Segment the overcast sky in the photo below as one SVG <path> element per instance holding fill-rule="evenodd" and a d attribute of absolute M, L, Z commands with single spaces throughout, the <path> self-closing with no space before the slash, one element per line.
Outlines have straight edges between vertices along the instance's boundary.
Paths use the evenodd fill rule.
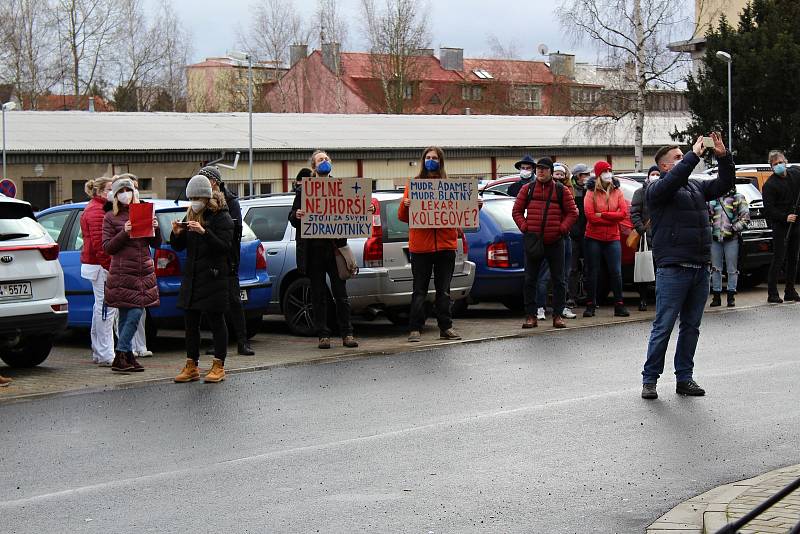
<path fill-rule="evenodd" d="M 505 46 L 513 41 L 522 59 L 542 59 L 537 50 L 539 44 L 546 44 L 550 50 L 575 53 L 579 62 L 597 62 L 597 53 L 590 44 L 577 45 L 572 41 L 570 30 L 562 28 L 554 12 L 561 2 L 550 0 L 507 0 L 494 2 L 485 0 L 435 0 L 430 3 L 429 25 L 432 30 L 432 47 L 444 46 L 464 48 L 466 57 L 484 57 L 488 55 L 487 37 L 494 33 Z M 254 0 L 172 0 L 173 6 L 193 34 L 193 61 L 199 61 L 206 57 L 223 55 L 237 44 L 236 31 L 238 26 L 247 28 L 249 8 Z M 347 50 L 363 50 L 365 46 L 360 34 L 359 0 L 338 0 L 349 24 L 350 41 Z M 315 10 L 316 0 L 294 0 L 293 5 L 308 20 Z"/>

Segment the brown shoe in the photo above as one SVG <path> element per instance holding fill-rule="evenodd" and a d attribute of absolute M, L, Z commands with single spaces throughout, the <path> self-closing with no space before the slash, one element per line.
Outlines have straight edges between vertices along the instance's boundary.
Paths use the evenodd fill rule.
<path fill-rule="evenodd" d="M 142 372 L 146 369 L 136 360 L 136 358 L 132 352 L 128 352 L 124 354 L 126 358 L 131 367 L 130 372 Z"/>
<path fill-rule="evenodd" d="M 560 329 L 562 328 L 566 328 L 567 326 L 563 319 L 560 315 L 555 315 L 553 318 L 553 327 L 556 328 Z"/>
<path fill-rule="evenodd" d="M 532 315 L 527 315 L 525 321 L 522 326 L 523 330 L 524 329 L 536 328 L 538 326 L 538 322 L 536 317 Z"/>
<path fill-rule="evenodd" d="M 182 370 L 173 380 L 177 383 L 183 383 L 200 380 L 200 373 L 196 363 L 193 359 L 187 358 L 184 368 Z"/>
<path fill-rule="evenodd" d="M 12 381 L 12 379 L 4 377 L 1 374 L 0 376 L 0 387 L 5 387 L 9 385 Z"/>
<path fill-rule="evenodd" d="M 461 340 L 462 338 L 456 331 L 451 328 L 446 330 L 440 331 L 440 339 L 447 340 Z"/>
<path fill-rule="evenodd" d="M 358 343 L 352 335 L 350 335 L 343 337 L 342 342 L 342 343 L 344 347 L 353 348 L 357 347 L 360 345 Z"/>
<path fill-rule="evenodd" d="M 225 379 L 224 363 L 221 359 L 214 358 L 212 361 L 212 367 L 208 373 L 204 376 L 204 382 L 209 383 L 216 383 L 220 382 Z"/>
<path fill-rule="evenodd" d="M 326 337 L 321 337 L 320 339 L 319 337 L 318 348 L 321 349 L 330 349 L 331 347 L 330 338 Z"/>
<path fill-rule="evenodd" d="M 134 369 L 129 361 L 128 361 L 126 353 L 118 351 L 115 351 L 115 357 L 113 363 L 112 361 L 111 370 L 115 372 L 120 372 L 125 373 L 130 372 Z"/>

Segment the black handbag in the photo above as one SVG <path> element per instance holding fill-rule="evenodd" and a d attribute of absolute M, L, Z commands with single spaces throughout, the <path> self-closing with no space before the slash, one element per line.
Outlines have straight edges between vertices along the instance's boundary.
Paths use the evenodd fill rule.
<path fill-rule="evenodd" d="M 532 262 L 541 260 L 545 256 L 544 245 L 544 231 L 552 198 L 552 191 L 546 202 L 540 233 L 538 234 L 531 232 L 525 232 L 524 237 L 524 246 L 527 260 Z M 537 182 L 533 181 L 528 188 L 526 210 L 533 196 L 533 191 Z"/>

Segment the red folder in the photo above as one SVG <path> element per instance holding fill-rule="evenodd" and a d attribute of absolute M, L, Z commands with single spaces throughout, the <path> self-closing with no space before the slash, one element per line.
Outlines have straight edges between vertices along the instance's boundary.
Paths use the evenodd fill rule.
<path fill-rule="evenodd" d="M 131 238 L 145 238 L 154 236 L 153 219 L 153 204 L 149 203 L 137 203 L 129 205 L 129 210 L 130 220 L 132 228 L 129 234 Z"/>

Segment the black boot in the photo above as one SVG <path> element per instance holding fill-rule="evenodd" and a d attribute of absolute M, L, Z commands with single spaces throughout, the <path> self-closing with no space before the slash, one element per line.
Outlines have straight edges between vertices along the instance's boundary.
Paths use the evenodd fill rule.
<path fill-rule="evenodd" d="M 735 296 L 736 292 L 734 291 L 728 291 L 727 296 L 727 307 L 735 307 Z"/>
<path fill-rule="evenodd" d="M 712 300 L 710 304 L 710 307 L 717 307 L 721 306 L 721 292 L 715 291 L 713 292 L 712 293 Z"/>
<path fill-rule="evenodd" d="M 638 310 L 641 311 L 647 311 L 648 305 L 646 300 L 642 299 L 639 304 Z"/>
<path fill-rule="evenodd" d="M 614 316 L 619 317 L 629 317 L 630 314 L 624 304 L 624 302 L 616 302 L 614 308 Z"/>
<path fill-rule="evenodd" d="M 255 355 L 255 352 L 250 345 L 248 341 L 245 341 L 238 343 L 237 351 L 239 355 L 250 356 Z"/>

